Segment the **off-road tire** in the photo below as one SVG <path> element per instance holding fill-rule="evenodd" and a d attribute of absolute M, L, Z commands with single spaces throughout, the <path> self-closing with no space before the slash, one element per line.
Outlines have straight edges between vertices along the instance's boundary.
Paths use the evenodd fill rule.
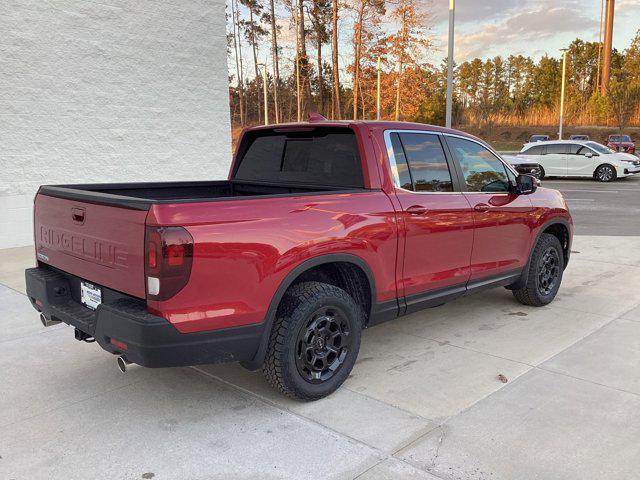
<path fill-rule="evenodd" d="M 549 304 L 556 296 L 562 280 L 564 265 L 564 256 L 562 247 L 558 238 L 553 235 L 545 233 L 541 235 L 536 244 L 532 255 L 529 268 L 524 286 L 516 290 L 511 290 L 514 296 L 521 304 L 532 306 L 543 306 Z M 549 283 L 546 271 L 549 268 L 554 271 L 553 286 Z M 545 257 L 545 255 L 550 255 L 550 257 Z M 554 262 L 556 267 L 552 266 Z"/>
<path fill-rule="evenodd" d="M 336 286 L 319 282 L 304 282 L 295 285 L 288 290 L 282 300 L 271 331 L 265 361 L 262 370 L 269 384 L 294 400 L 313 401 L 324 397 L 334 392 L 346 379 L 352 370 L 359 350 L 363 320 L 362 310 L 349 294 Z M 339 313 L 341 319 L 348 324 L 348 345 L 344 359 L 327 380 L 305 378 L 304 374 L 309 372 L 301 370 L 300 342 L 306 342 L 300 338 L 317 316 L 317 311 L 329 311 L 332 309 Z"/>

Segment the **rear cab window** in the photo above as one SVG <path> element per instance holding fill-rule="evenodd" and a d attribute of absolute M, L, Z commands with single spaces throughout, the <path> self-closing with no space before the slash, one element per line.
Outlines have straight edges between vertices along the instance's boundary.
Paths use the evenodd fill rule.
<path fill-rule="evenodd" d="M 239 181 L 279 184 L 292 184 L 336 188 L 365 188 L 361 158 L 355 132 L 349 128 L 319 127 L 308 130 L 293 131 L 282 133 L 272 130 L 259 130 L 249 133 L 243 139 L 234 170 L 233 179 Z"/>

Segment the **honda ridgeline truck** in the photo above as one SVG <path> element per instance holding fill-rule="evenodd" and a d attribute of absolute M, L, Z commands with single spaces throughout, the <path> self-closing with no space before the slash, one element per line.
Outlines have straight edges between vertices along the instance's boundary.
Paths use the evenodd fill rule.
<path fill-rule="evenodd" d="M 344 382 L 356 362 L 362 329 L 487 288 L 505 285 L 523 305 L 545 306 L 556 297 L 570 253 L 573 223 L 561 193 L 540 187 L 534 177 L 519 174 L 483 141 L 461 132 L 428 125 L 396 122 L 333 122 L 314 116 L 309 122 L 249 128 L 240 137 L 227 181 L 209 181 L 41 186 L 34 200 L 34 236 L 37 267 L 26 270 L 27 294 L 45 326 L 60 322 L 73 326 L 77 340 L 94 341 L 116 357 L 122 371 L 132 362 L 147 367 L 167 367 L 237 361 L 250 370 L 261 368 L 272 385 L 293 398 L 310 401 L 330 394 Z"/>

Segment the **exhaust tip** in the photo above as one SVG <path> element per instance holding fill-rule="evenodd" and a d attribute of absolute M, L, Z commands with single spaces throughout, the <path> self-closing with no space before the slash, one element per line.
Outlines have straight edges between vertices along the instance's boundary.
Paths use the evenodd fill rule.
<path fill-rule="evenodd" d="M 127 367 L 130 363 L 122 355 L 117 357 L 117 366 L 121 373 L 126 373 Z"/>
<path fill-rule="evenodd" d="M 52 319 L 48 319 L 44 314 L 45 313 L 40 313 L 39 317 L 41 322 L 44 327 L 48 327 L 61 323 L 59 320 Z"/>

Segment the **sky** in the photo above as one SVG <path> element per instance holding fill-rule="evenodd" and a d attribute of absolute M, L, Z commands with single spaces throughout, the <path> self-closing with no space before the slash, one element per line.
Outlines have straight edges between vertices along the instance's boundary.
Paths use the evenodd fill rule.
<path fill-rule="evenodd" d="M 559 56 L 559 50 L 576 38 L 597 42 L 599 33 L 601 0 L 456 0 L 454 57 L 458 62 L 477 57 L 484 58 L 500 55 L 521 54 L 538 59 L 544 55 Z M 621 50 L 627 47 L 640 26 L 640 0 L 616 0 L 613 46 Z M 446 56 L 448 25 L 448 0 L 431 0 L 431 13 L 434 23 L 433 32 L 440 48 L 441 58 Z"/>
<path fill-rule="evenodd" d="M 477 57 L 484 59 L 498 55 L 505 57 L 521 54 L 536 59 L 546 55 L 559 58 L 561 49 L 578 37 L 586 41 L 597 41 L 599 36 L 601 0 L 456 0 L 454 56 L 457 63 Z M 425 53 L 426 60 L 437 65 L 446 57 L 448 30 L 448 16 L 449 0 L 420 0 L 423 14 L 431 26 L 433 44 Z M 616 0 L 614 20 L 613 47 L 622 50 L 626 49 L 640 27 L 640 0 Z M 280 5 L 276 15 L 281 29 L 279 41 L 283 51 L 281 57 L 281 69 L 285 71 L 293 65 L 295 38 L 290 28 L 289 16 L 279 1 Z M 339 24 L 340 54 L 341 71 L 351 60 L 353 25 L 353 12 L 343 8 Z M 259 61 L 271 65 L 270 43 L 267 37 L 258 51 Z M 253 76 L 251 51 L 245 41 L 243 53 L 246 75 Z M 330 61 L 330 45 L 324 45 L 325 61 Z M 235 72 L 235 61 L 231 55 L 229 62 L 230 71 Z M 382 24 L 384 29 L 397 28 L 390 22 Z M 309 44 L 308 52 L 315 60 L 315 50 Z M 394 0 L 387 0 L 389 10 Z M 228 0 L 228 13 L 232 3 Z"/>

